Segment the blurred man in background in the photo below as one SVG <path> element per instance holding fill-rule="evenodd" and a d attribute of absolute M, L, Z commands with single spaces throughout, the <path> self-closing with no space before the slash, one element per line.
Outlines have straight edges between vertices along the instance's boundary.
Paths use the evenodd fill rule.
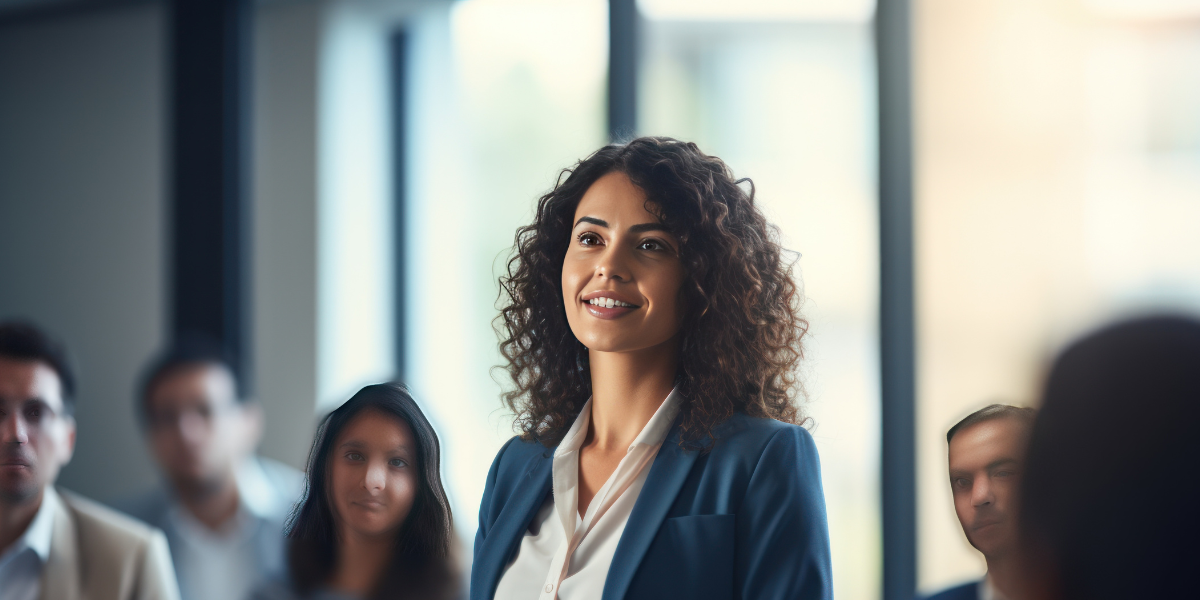
<path fill-rule="evenodd" d="M 170 600 L 178 598 L 178 590 L 163 533 L 73 494 L 55 491 L 54 483 L 61 468 L 71 460 L 75 443 L 74 378 L 62 346 L 31 324 L 19 322 L 0 322 L 0 600 L 79 600 L 83 598 L 117 600 Z"/>
<path fill-rule="evenodd" d="M 971 414 L 952 427 L 947 434 L 949 475 L 956 514 L 969 543 L 984 555 L 989 570 L 983 580 L 958 586 L 930 596 L 927 600 L 1003 600 L 1011 598 L 1011 582 L 1017 568 L 1017 532 L 1016 507 L 1019 481 L 1024 465 L 1025 449 L 1036 412 L 1032 409 L 993 404 Z"/>
<path fill-rule="evenodd" d="M 131 514 L 166 531 L 184 600 L 233 600 L 244 598 L 261 580 L 281 575 L 284 567 L 283 521 L 302 491 L 303 479 L 298 471 L 254 454 L 261 437 L 263 416 L 259 405 L 243 396 L 231 364 L 215 342 L 195 337 L 183 340 L 152 361 L 145 371 L 136 404 L 152 451 L 167 485 L 123 506 Z"/>

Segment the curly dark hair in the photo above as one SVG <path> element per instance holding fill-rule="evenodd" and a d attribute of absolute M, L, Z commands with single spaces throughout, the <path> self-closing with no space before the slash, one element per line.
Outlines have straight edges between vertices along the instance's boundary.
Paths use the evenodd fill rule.
<path fill-rule="evenodd" d="M 497 320 L 500 347 L 515 387 L 503 397 L 524 437 L 551 445 L 559 443 L 591 394 L 589 354 L 568 326 L 561 284 L 562 265 L 571 239 L 575 209 L 589 186 L 608 173 L 622 172 L 647 195 L 647 210 L 658 217 L 678 239 L 685 275 L 680 301 L 688 309 L 681 327 L 681 351 L 675 381 L 682 398 L 680 417 L 683 444 L 704 447 L 716 439 L 714 428 L 737 412 L 792 423 L 803 422 L 796 400 L 803 392 L 794 372 L 802 355 L 800 342 L 809 325 L 798 313 L 802 298 L 778 240 L 778 231 L 756 206 L 754 184 L 748 179 L 735 180 L 728 166 L 719 158 L 704 154 L 695 144 L 664 137 L 642 137 L 623 144 L 609 144 L 561 173 L 554 188 L 539 199 L 534 223 L 518 229 L 506 276 L 501 276 L 501 313 Z"/>

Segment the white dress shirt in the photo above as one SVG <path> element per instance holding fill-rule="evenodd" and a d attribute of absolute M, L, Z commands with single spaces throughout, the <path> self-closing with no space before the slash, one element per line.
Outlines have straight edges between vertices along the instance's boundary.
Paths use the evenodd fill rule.
<path fill-rule="evenodd" d="M 41 590 L 41 577 L 43 565 L 48 561 L 53 533 L 53 518 L 60 499 L 52 486 L 46 486 L 41 504 L 34 518 L 22 536 L 0 554 L 0 600 L 38 600 Z"/>
<path fill-rule="evenodd" d="M 578 509 L 579 453 L 589 428 L 592 404 L 590 398 L 554 453 L 552 468 L 552 495 L 535 516 L 522 540 L 517 554 L 500 579 L 494 598 L 498 600 L 581 600 L 600 598 L 615 551 L 654 460 L 679 410 L 679 399 L 673 390 L 633 442 L 615 470 L 590 502 L 584 515 L 580 516 Z"/>
<path fill-rule="evenodd" d="M 979 585 L 979 600 L 1007 600 L 996 588 L 989 573 L 981 582 Z"/>

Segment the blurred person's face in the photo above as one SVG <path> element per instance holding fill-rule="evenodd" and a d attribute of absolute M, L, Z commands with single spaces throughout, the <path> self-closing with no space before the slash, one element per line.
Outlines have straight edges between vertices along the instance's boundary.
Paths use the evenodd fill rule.
<path fill-rule="evenodd" d="M 0 357 L 0 462 L 0 503 L 14 505 L 39 499 L 45 486 L 53 484 L 60 470 L 72 457 L 75 435 L 74 419 L 64 412 L 61 382 L 53 368 L 39 361 L 14 360 Z"/>
<path fill-rule="evenodd" d="M 679 296 L 685 273 L 678 253 L 679 241 L 663 229 L 657 217 L 646 210 L 646 195 L 622 173 L 612 172 L 598 179 L 584 194 L 575 212 L 575 224 L 562 269 L 562 289 L 569 326 L 578 340 L 590 350 L 605 352 L 630 352 L 665 344 L 677 335 L 684 317 Z"/>
<path fill-rule="evenodd" d="M 949 444 L 949 474 L 956 514 L 970 543 L 987 557 L 1001 556 L 1012 551 L 1016 545 L 1017 530 L 1015 505 L 1024 456 L 1027 428 L 1015 418 L 997 418 L 972 425 L 957 432 Z"/>
<path fill-rule="evenodd" d="M 234 380 L 226 368 L 212 364 L 184 365 L 166 372 L 149 390 L 146 406 L 150 443 L 157 461 L 172 482 L 185 493 L 201 493 L 231 477 L 238 462 L 254 449 L 260 434 L 260 415 L 256 406 L 238 403 Z"/>
<path fill-rule="evenodd" d="M 335 442 L 328 461 L 330 488 L 329 499 L 335 510 L 335 516 L 344 531 L 367 539 L 395 535 L 403 524 L 413 505 L 419 483 L 416 440 L 407 422 L 371 408 L 362 411 L 345 426 Z"/>

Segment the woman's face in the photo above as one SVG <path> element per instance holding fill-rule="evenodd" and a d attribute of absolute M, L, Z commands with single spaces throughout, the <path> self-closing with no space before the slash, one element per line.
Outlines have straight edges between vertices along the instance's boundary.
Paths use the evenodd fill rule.
<path fill-rule="evenodd" d="M 676 337 L 684 314 L 678 300 L 685 273 L 679 255 L 679 242 L 645 206 L 647 197 L 624 173 L 612 172 L 598 179 L 584 194 L 576 209 L 570 243 L 563 262 L 562 289 L 570 329 L 589 350 L 605 352 L 632 352 L 660 345 Z"/>
<path fill-rule="evenodd" d="M 394 535 L 407 517 L 413 504 L 418 485 L 416 440 L 408 424 L 402 420 L 378 410 L 369 408 L 356 415 L 341 431 L 330 456 L 330 498 L 337 519 L 344 531 L 365 537 Z"/>

